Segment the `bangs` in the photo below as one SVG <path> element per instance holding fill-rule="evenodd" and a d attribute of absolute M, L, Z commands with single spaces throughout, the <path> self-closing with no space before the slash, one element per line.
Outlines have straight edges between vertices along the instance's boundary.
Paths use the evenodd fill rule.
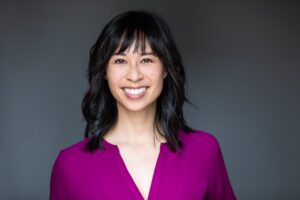
<path fill-rule="evenodd" d="M 146 53 L 146 49 L 147 43 L 148 43 L 150 47 L 154 54 L 158 54 L 155 52 L 154 53 L 153 44 L 150 43 L 150 41 L 143 30 L 135 30 L 131 31 L 129 30 L 125 30 L 117 43 L 115 53 L 120 54 L 118 53 L 123 53 L 128 49 L 132 47 L 132 45 L 134 45 L 133 50 L 134 53 L 139 51 L 143 54 Z"/>
<path fill-rule="evenodd" d="M 167 53 L 168 44 L 166 43 L 170 38 L 165 35 L 169 32 L 164 26 L 164 22 L 157 17 L 148 14 L 144 12 L 131 12 L 128 14 L 121 15 L 113 19 L 107 29 L 106 33 L 103 37 L 107 37 L 105 46 L 106 48 L 106 54 L 110 58 L 113 54 L 117 54 L 124 53 L 127 49 L 132 48 L 134 52 L 140 51 L 142 54 L 145 53 L 147 45 L 148 44 L 153 54 L 162 59 Z"/>

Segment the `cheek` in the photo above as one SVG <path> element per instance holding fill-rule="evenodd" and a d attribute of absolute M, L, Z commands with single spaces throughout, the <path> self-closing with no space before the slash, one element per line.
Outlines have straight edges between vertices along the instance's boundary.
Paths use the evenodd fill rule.
<path fill-rule="evenodd" d="M 150 73 L 149 74 L 150 78 L 156 83 L 161 84 L 162 81 L 163 83 L 163 73 L 159 72 L 152 72 Z"/>
<path fill-rule="evenodd" d="M 111 84 L 116 83 L 120 80 L 123 75 L 122 72 L 115 70 L 107 70 L 107 79 Z"/>
<path fill-rule="evenodd" d="M 153 89 L 153 92 L 157 94 L 160 94 L 163 88 L 163 83 L 164 85 L 163 79 L 159 76 L 160 77 L 155 77 L 155 79 L 152 79 L 153 87 L 154 85 Z"/>
<path fill-rule="evenodd" d="M 111 92 L 114 94 L 117 89 L 119 86 L 119 76 L 116 74 L 112 74 L 108 73 L 107 76 L 108 85 Z"/>
<path fill-rule="evenodd" d="M 156 66 L 154 67 L 151 69 L 150 69 L 144 73 L 147 73 L 148 75 L 149 76 L 153 79 L 161 79 L 162 76 L 163 78 L 163 73 L 164 73 L 162 69 L 161 68 L 161 67 Z"/>

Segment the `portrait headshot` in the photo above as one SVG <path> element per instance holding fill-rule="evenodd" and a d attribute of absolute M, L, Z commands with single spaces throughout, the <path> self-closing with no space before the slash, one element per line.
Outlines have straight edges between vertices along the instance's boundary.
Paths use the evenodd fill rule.
<path fill-rule="evenodd" d="M 0 115 L 0 199 L 7 200 L 240 200 L 300 200 L 300 188 L 298 183 L 300 163 L 299 155 L 300 71 L 299 63 L 300 43 L 299 35 L 300 1 L 270 2 L 265 1 L 225 2 L 190 1 L 181 2 L 166 0 L 140 1 L 100 0 L 63 2 L 53 1 L 0 1 L 0 78 L 1 82 Z"/>
<path fill-rule="evenodd" d="M 50 200 L 77 199 L 87 199 L 91 200 L 104 199 L 154 199 L 236 199 L 228 177 L 219 144 L 214 136 L 206 132 L 192 129 L 186 124 L 183 114 L 183 104 L 186 100 L 184 85 L 186 79 L 181 57 L 167 23 L 160 17 L 149 12 L 143 11 L 128 11 L 115 17 L 106 25 L 95 43 L 91 48 L 88 75 L 89 89 L 85 95 L 82 104 L 82 111 L 87 123 L 85 131 L 85 139 L 61 151 L 55 163 L 52 174 Z"/>

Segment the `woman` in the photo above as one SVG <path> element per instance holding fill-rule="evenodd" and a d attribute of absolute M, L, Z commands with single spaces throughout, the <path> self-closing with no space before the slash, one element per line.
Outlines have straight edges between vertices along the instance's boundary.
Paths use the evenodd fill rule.
<path fill-rule="evenodd" d="M 89 88 L 82 102 L 82 110 L 87 123 L 85 134 L 85 139 L 65 149 L 61 150 L 53 166 L 51 179 L 50 200 L 110 200 L 121 199 L 136 200 L 147 199 L 152 200 L 169 199 L 176 200 L 213 199 L 217 200 L 222 199 L 230 200 L 236 199 L 229 180 L 218 141 L 212 134 L 198 130 L 194 130 L 186 125 L 183 115 L 183 103 L 187 101 L 184 88 L 185 80 L 185 74 L 182 64 L 181 57 L 168 26 L 162 18 L 155 14 L 143 11 L 130 11 L 121 14 L 112 19 L 104 28 L 98 39 L 91 49 L 88 73 Z"/>

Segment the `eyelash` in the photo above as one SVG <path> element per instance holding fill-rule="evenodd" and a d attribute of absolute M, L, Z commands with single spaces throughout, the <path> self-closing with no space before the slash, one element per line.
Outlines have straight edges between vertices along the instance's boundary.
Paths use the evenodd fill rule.
<path fill-rule="evenodd" d="M 123 64 L 123 61 L 125 60 L 121 59 L 116 59 L 114 63 L 117 64 Z M 122 63 L 119 63 L 119 61 L 122 61 Z"/>
<path fill-rule="evenodd" d="M 114 63 L 117 64 L 124 64 L 125 60 L 123 59 L 116 59 Z M 146 61 L 144 60 L 148 61 L 145 63 L 153 63 L 152 59 L 146 58 L 142 59 L 142 61 Z M 118 62 L 120 61 L 123 63 Z"/>
<path fill-rule="evenodd" d="M 152 59 L 146 58 L 142 60 L 146 60 L 149 61 L 145 63 L 152 63 L 153 62 Z"/>

